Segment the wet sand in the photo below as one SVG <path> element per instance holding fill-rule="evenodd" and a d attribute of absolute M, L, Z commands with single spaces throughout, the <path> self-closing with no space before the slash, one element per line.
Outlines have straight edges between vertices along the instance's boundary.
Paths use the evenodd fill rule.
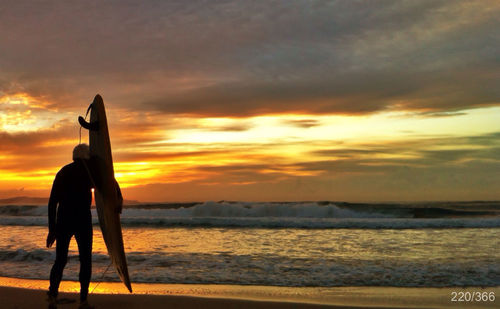
<path fill-rule="evenodd" d="M 497 298 L 500 294 L 500 287 L 440 288 L 407 288 L 385 287 L 345 287 L 323 288 L 300 288 L 253 286 L 221 285 L 154 284 L 137 283 L 133 284 L 134 294 L 129 294 L 121 283 L 102 282 L 89 297 L 89 302 L 98 309 L 103 308 L 117 309 L 132 308 L 185 308 L 189 309 L 214 308 L 348 308 L 498 308 L 500 301 L 495 298 L 495 301 L 467 302 L 451 302 L 452 292 L 481 292 L 494 293 Z M 47 308 L 46 291 L 49 282 L 45 280 L 31 280 L 0 277 L 0 293 L 1 307 L 6 309 L 39 308 Z M 61 288 L 60 298 L 67 298 L 78 301 L 79 282 L 63 281 Z M 70 304 L 59 304 L 58 308 L 67 309 L 78 308 L 78 302 Z M 89 288 L 93 289 L 97 283 L 93 282 Z"/>

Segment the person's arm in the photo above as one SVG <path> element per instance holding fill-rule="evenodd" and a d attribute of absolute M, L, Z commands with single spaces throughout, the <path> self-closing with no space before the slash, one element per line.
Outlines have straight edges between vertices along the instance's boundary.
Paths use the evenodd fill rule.
<path fill-rule="evenodd" d="M 56 217 L 57 205 L 59 202 L 59 196 L 60 178 L 60 174 L 58 173 L 55 178 L 52 188 L 49 200 L 48 207 L 49 231 L 47 238 L 47 248 L 51 247 L 55 240 L 56 230 Z"/>

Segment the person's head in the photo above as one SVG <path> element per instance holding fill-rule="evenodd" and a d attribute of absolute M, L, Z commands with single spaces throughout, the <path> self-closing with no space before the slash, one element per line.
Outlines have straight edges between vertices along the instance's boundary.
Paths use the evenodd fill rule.
<path fill-rule="evenodd" d="M 90 159 L 90 155 L 89 146 L 86 144 L 80 144 L 76 146 L 73 151 L 73 160 L 75 161 L 78 159 L 86 159 L 86 160 Z"/>

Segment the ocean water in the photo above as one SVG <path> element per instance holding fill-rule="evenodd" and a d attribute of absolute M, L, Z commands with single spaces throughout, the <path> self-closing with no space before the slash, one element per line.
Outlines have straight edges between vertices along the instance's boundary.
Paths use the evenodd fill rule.
<path fill-rule="evenodd" d="M 490 202 L 458 203 L 378 204 L 357 204 L 326 202 L 260 203 L 226 202 L 208 202 L 187 204 L 145 204 L 127 205 L 122 214 L 123 235 L 132 282 L 259 285 L 301 287 L 364 286 L 442 287 L 447 286 L 500 286 L 500 203 Z M 50 269 L 55 257 L 55 249 L 44 248 L 47 229 L 47 207 L 38 205 L 2 205 L 0 209 L 0 276 L 21 278 L 48 279 Z M 105 272 L 110 263 L 97 222 L 94 209 L 93 281 L 119 281 L 112 267 Z M 64 280 L 77 280 L 79 265 L 76 243 L 73 239 L 70 248 L 70 258 L 64 274 Z"/>

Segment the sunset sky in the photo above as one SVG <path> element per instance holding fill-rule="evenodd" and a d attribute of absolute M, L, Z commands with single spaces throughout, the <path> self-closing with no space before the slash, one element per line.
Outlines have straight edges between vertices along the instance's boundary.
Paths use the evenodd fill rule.
<path fill-rule="evenodd" d="M 275 201 L 314 200 L 373 201 L 500 200 L 500 5 L 498 1 L 155 1 L 14 1 L 0 2 L 0 198 L 16 196 L 48 196 L 56 172 L 71 160 L 72 149 L 79 141 L 78 115 L 83 115 L 96 93 L 101 94 L 106 105 L 117 180 L 123 189 L 125 199 L 147 201 L 193 201 L 216 200 Z M 88 131 L 82 130 L 82 141 L 88 142 Z"/>

